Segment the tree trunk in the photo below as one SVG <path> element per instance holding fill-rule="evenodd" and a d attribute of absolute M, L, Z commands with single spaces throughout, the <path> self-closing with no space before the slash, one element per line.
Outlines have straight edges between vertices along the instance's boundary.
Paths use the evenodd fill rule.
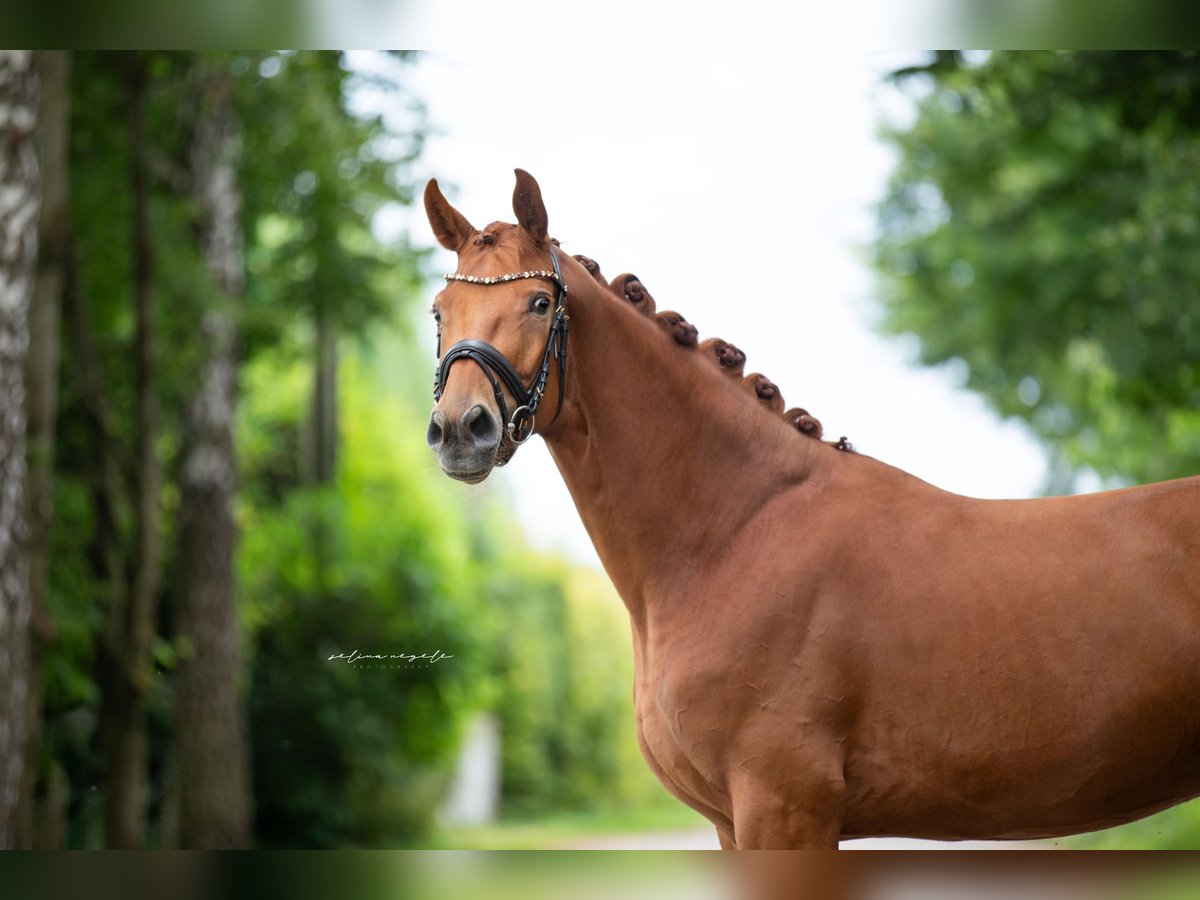
<path fill-rule="evenodd" d="M 26 698 L 28 690 L 28 632 L 30 613 L 25 435 L 26 422 L 25 367 L 29 341 L 28 313 L 37 264 L 37 223 L 40 201 L 40 188 L 33 134 L 37 116 L 38 78 L 31 51 L 0 51 L 0 687 L 0 848 L 11 848 L 15 841 L 15 817 L 25 761 Z"/>
<path fill-rule="evenodd" d="M 33 848 L 42 718 L 44 650 L 55 634 L 48 602 L 51 521 L 53 517 L 54 451 L 60 340 L 60 318 L 70 221 L 68 202 L 69 90 L 70 51 L 39 51 L 35 56 L 40 82 L 40 104 L 35 141 L 42 180 L 42 206 L 39 224 L 38 270 L 29 315 L 30 348 L 26 366 L 27 406 L 26 450 L 28 459 L 27 504 L 29 519 L 29 569 L 31 608 L 31 630 L 29 686 L 26 704 L 26 761 L 16 822 L 16 846 L 25 849 Z"/>
<path fill-rule="evenodd" d="M 153 258 L 148 207 L 148 144 L 144 121 L 146 81 L 146 65 L 142 54 L 135 51 L 131 65 L 130 78 L 133 218 L 132 222 L 133 276 L 136 327 L 135 348 L 136 444 L 135 520 L 137 528 L 129 628 L 131 654 L 149 671 L 161 566 L 160 506 L 162 473 L 155 446 L 159 425 L 159 413 L 155 334 L 152 299 Z"/>
<path fill-rule="evenodd" d="M 148 794 L 148 766 L 145 721 L 146 696 L 150 686 L 151 654 L 161 562 L 160 529 L 161 468 L 155 449 L 158 425 L 158 394 L 152 300 L 152 248 L 148 215 L 148 142 L 144 121 L 147 72 L 143 55 L 135 50 L 128 59 L 127 76 L 129 107 L 132 275 L 135 329 L 134 342 L 135 437 L 134 458 L 134 540 L 132 573 L 127 604 L 114 606 L 109 625 L 119 656 L 109 668 L 109 698 L 103 723 L 105 826 L 106 847 L 118 849 L 136 848 L 144 845 Z"/>
<path fill-rule="evenodd" d="M 128 586 L 126 577 L 119 514 L 123 498 L 119 454 L 113 426 L 113 415 L 100 362 L 92 340 L 83 290 L 74 255 L 73 241 L 69 241 L 66 263 L 63 309 L 77 375 L 77 380 L 93 455 L 89 469 L 89 489 L 92 503 L 93 529 L 89 552 L 92 567 L 102 592 L 105 624 L 96 641 L 96 680 L 101 694 L 97 734 L 100 759 L 106 762 L 111 756 L 111 736 L 119 731 L 114 725 L 117 711 L 128 708 L 128 679 L 125 674 L 124 639 L 119 624 L 124 621 Z"/>
<path fill-rule="evenodd" d="M 233 429 L 236 400 L 236 325 L 230 305 L 243 291 L 243 244 L 236 160 L 240 142 L 232 105 L 231 82 L 226 78 L 209 78 L 206 83 L 193 141 L 191 163 L 203 251 L 208 270 L 223 297 L 204 312 L 201 329 L 208 352 L 196 393 L 186 404 L 181 473 L 178 630 L 183 650 L 176 680 L 176 741 L 180 846 L 186 848 L 232 848 L 248 846 L 250 839 L 249 769 L 243 704 L 240 690 L 241 658 L 233 563 L 238 535 L 232 508 L 236 484 Z"/>
<path fill-rule="evenodd" d="M 91 564 L 102 592 L 106 623 L 97 638 L 96 679 L 101 694 L 97 736 L 100 760 L 106 761 L 113 755 L 109 745 L 119 730 L 114 724 L 120 711 L 129 708 L 128 679 L 125 669 L 125 640 L 122 625 L 126 617 L 128 587 L 119 511 L 123 500 L 119 453 L 113 424 L 114 418 L 104 376 L 92 337 L 73 240 L 69 238 L 65 264 L 63 310 L 77 375 L 77 381 L 93 455 L 88 471 L 92 504 L 93 528 L 89 551 Z"/>
<path fill-rule="evenodd" d="M 118 513 L 122 499 L 119 461 L 113 427 L 113 415 L 97 353 L 92 341 L 86 305 L 74 255 L 74 242 L 69 238 L 65 266 L 63 310 L 72 351 L 86 424 L 94 456 L 89 471 L 94 523 L 90 552 L 91 564 L 102 589 L 108 620 L 115 618 L 111 611 L 115 608 L 123 610 L 125 591 L 123 554 Z M 102 704 L 104 694 L 105 670 L 119 661 L 121 650 L 118 636 L 107 626 L 100 636 L 98 650 Z"/>
<path fill-rule="evenodd" d="M 320 309 L 316 312 L 315 327 L 315 359 L 311 408 L 305 442 L 308 455 L 301 470 L 306 484 L 320 486 L 332 484 L 335 475 L 338 429 L 337 404 L 338 361 L 337 346 L 338 333 L 335 320 L 327 311 Z M 317 516 L 309 524 L 312 558 L 316 571 L 316 582 L 323 592 L 326 588 L 330 569 L 328 524 L 323 517 Z"/>
<path fill-rule="evenodd" d="M 314 379 L 308 441 L 310 458 L 306 467 L 307 480 L 310 484 L 321 485 L 332 483 L 335 473 L 338 431 L 337 406 L 337 377 L 338 371 L 337 328 L 332 316 L 323 311 L 318 311 L 316 319 Z"/>

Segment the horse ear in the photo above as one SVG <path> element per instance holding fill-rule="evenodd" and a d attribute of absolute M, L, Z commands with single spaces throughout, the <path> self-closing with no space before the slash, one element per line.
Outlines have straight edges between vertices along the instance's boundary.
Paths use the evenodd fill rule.
<path fill-rule="evenodd" d="M 448 250 L 459 252 L 466 243 L 467 239 L 475 230 L 468 220 L 449 203 L 441 192 L 436 179 L 430 179 L 424 193 L 424 203 L 429 221 L 434 234 L 440 244 Z"/>
<path fill-rule="evenodd" d="M 548 218 L 539 187 L 535 179 L 526 171 L 515 168 L 516 182 L 513 197 L 513 209 L 521 228 L 536 245 L 542 243 L 547 236 Z"/>

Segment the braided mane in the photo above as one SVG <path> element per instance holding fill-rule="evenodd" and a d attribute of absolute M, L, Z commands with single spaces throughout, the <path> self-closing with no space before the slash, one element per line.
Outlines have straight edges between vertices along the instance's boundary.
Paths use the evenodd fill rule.
<path fill-rule="evenodd" d="M 657 312 L 654 299 L 635 275 L 628 273 L 620 274 L 610 282 L 603 275 L 598 264 L 592 259 L 582 255 L 574 255 L 574 259 L 580 263 L 599 284 L 615 297 L 630 304 L 645 317 L 653 319 L 675 342 L 686 348 L 694 348 L 728 377 L 738 380 L 745 393 L 773 415 L 780 416 L 802 435 L 819 441 L 824 433 L 821 423 L 805 409 L 798 407 L 787 409 L 781 392 L 777 385 L 761 373 L 743 374 L 746 358 L 745 353 L 732 344 L 719 338 L 710 338 L 699 342 L 697 328 L 676 311 Z M 853 447 L 843 435 L 837 442 L 822 441 L 838 450 L 852 453 Z"/>

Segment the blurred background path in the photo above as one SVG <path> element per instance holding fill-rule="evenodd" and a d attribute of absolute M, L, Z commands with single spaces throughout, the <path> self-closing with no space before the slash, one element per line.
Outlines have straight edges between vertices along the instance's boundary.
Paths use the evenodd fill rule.
<path fill-rule="evenodd" d="M 557 849 L 594 850 L 720 850 L 714 829 L 692 829 L 688 830 L 626 835 L 611 835 L 570 842 Z M 871 838 L 842 842 L 841 849 L 849 850 L 978 850 L 1053 849 L 1053 844 L 1040 842 L 996 842 L 984 841 L 946 842 L 891 838 Z"/>

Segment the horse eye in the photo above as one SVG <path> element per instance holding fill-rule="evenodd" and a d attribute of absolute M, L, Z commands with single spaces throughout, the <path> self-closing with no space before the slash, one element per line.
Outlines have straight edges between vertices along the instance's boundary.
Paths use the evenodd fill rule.
<path fill-rule="evenodd" d="M 542 296 L 533 300 L 531 304 L 531 310 L 540 314 L 543 314 L 549 311 L 551 303 L 550 298 Z"/>

